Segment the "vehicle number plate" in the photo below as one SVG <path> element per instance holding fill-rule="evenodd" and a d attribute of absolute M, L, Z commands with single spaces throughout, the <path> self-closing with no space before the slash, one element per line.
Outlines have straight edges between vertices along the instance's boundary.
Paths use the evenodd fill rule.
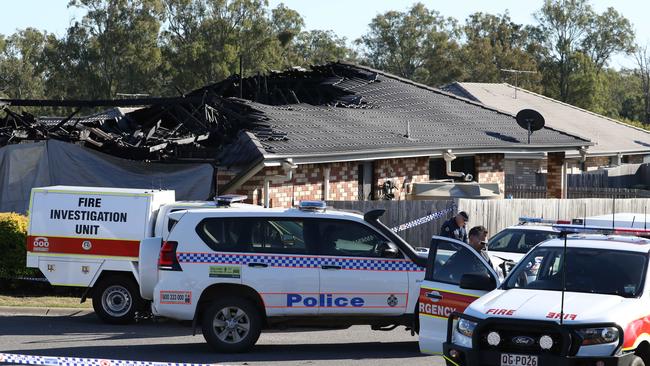
<path fill-rule="evenodd" d="M 527 355 L 505 354 L 501 354 L 501 366 L 538 366 L 538 356 Z"/>

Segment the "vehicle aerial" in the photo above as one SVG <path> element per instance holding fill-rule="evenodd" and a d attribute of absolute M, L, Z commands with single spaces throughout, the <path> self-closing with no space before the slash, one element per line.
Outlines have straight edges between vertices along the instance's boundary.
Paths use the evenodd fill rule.
<path fill-rule="evenodd" d="M 424 276 L 426 253 L 419 253 L 377 219 L 385 212 L 377 209 L 363 215 L 324 208 L 324 202 L 306 201 L 300 203 L 300 208 L 252 210 L 207 209 L 179 211 L 169 215 L 175 223 L 168 237 L 144 239 L 141 243 L 141 296 L 152 301 L 152 311 L 154 315 L 181 320 L 191 320 L 196 327 L 200 326 L 205 339 L 215 350 L 225 352 L 244 352 L 256 343 L 262 329 L 297 327 L 345 328 L 357 324 L 366 324 L 377 330 L 390 330 L 402 325 L 413 331 L 417 330 L 417 306 L 420 283 Z"/>
<path fill-rule="evenodd" d="M 190 208 L 216 208 L 220 203 L 212 201 L 176 202 L 174 191 L 164 190 L 130 189 L 99 187 L 53 186 L 32 189 L 30 201 L 26 262 L 29 268 L 38 268 L 53 286 L 72 286 L 88 288 L 82 298 L 82 302 L 91 295 L 94 309 L 99 318 L 108 323 L 125 323 L 133 320 L 137 312 L 148 309 L 146 301 L 139 296 L 138 268 L 139 245 L 142 238 L 166 236 L 171 226 L 168 216 L 170 212 Z"/>
<path fill-rule="evenodd" d="M 448 365 L 630 365 L 639 366 L 650 363 L 650 292 L 647 286 L 650 240 L 638 237 L 615 235 L 626 230 L 609 230 L 606 235 L 590 233 L 565 234 L 584 230 L 570 225 L 557 227 L 563 231 L 562 237 L 547 241 L 537 246 L 525 256 L 501 285 L 488 273 L 475 272 L 462 275 L 458 286 L 446 288 L 459 296 L 481 295 L 492 286 L 497 288 L 451 314 L 443 347 L 443 352 Z M 423 352 L 438 346 L 441 336 L 427 331 L 432 324 L 426 324 L 421 320 L 420 345 Z M 432 279 L 445 270 L 444 266 L 431 268 Z M 422 288 L 430 288 L 438 285 L 426 277 Z M 584 227 L 585 232 L 603 231 L 601 228 Z"/>

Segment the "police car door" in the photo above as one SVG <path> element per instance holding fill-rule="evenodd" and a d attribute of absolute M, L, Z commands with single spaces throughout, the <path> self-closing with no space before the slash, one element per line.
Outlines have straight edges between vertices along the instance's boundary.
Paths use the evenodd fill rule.
<path fill-rule="evenodd" d="M 468 305 L 476 299 L 498 286 L 498 276 L 481 255 L 465 243 L 449 238 L 434 236 L 431 243 L 424 280 L 421 285 L 418 307 L 419 317 L 419 344 L 421 352 L 433 354 L 442 352 L 442 343 L 446 340 L 448 317 L 452 312 L 463 312 Z"/>
<path fill-rule="evenodd" d="M 398 251 L 384 250 L 388 248 L 396 249 L 387 239 L 371 227 L 363 223 L 349 220 L 329 219 L 319 219 L 320 291 L 319 296 L 311 301 L 318 304 L 320 314 L 336 314 L 401 315 L 406 311 L 408 295 L 408 270 L 413 263 Z"/>

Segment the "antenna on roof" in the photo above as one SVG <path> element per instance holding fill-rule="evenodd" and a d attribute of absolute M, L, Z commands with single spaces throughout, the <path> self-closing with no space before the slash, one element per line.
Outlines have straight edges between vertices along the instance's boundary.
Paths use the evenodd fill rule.
<path fill-rule="evenodd" d="M 517 99 L 518 79 L 518 74 L 535 74 L 538 72 L 536 71 L 519 70 L 511 69 L 500 69 L 500 71 L 508 73 L 513 73 L 515 76 L 515 90 L 514 99 Z"/>
<path fill-rule="evenodd" d="M 544 127 L 545 123 L 544 117 L 538 112 L 532 109 L 523 109 L 518 112 L 516 116 L 516 120 L 518 125 L 528 131 L 528 144 L 530 144 L 530 138 L 533 132 L 541 129 Z"/>

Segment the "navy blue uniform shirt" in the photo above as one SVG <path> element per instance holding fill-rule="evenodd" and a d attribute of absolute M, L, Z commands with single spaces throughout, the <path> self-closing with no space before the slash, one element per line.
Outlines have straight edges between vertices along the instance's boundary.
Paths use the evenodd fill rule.
<path fill-rule="evenodd" d="M 456 222 L 454 216 L 452 218 L 446 221 L 443 225 L 441 229 L 440 236 L 452 238 L 466 243 L 468 242 L 468 238 L 466 230 L 464 227 L 459 227 Z"/>

